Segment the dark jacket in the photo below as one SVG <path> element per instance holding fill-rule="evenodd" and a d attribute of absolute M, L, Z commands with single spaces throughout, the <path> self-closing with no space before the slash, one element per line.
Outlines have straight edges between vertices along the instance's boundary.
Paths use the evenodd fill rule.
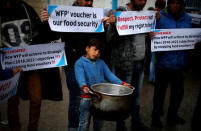
<path fill-rule="evenodd" d="M 6 80 L 12 77 L 12 70 L 8 69 L 4 70 L 0 69 L 0 81 L 5 80 Z"/>

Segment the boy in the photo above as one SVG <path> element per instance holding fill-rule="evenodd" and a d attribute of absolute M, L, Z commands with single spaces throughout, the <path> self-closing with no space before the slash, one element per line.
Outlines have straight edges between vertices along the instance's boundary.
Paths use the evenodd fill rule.
<path fill-rule="evenodd" d="M 88 43 L 86 47 L 86 56 L 83 56 L 75 62 L 75 73 L 76 79 L 78 83 L 81 88 L 81 99 L 82 97 L 80 104 L 80 118 L 78 131 L 84 131 L 88 130 L 89 126 L 90 118 L 90 107 L 91 97 L 89 93 L 89 87 L 94 84 L 101 83 L 105 83 L 105 78 L 110 82 L 116 84 L 121 84 L 126 86 L 130 86 L 130 84 L 128 84 L 122 81 L 118 78 L 110 71 L 108 67 L 104 62 L 103 60 L 99 59 L 100 55 L 101 47 L 101 43 L 98 39 L 92 38 Z M 94 122 L 94 131 L 100 130 L 102 124 L 99 119 L 98 121 L 95 117 Z"/>

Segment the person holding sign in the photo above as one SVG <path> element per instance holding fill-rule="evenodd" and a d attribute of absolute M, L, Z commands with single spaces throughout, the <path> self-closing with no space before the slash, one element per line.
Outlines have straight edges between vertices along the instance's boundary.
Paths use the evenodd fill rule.
<path fill-rule="evenodd" d="M 20 131 L 21 129 L 19 118 L 18 106 L 19 104 L 19 94 L 23 94 L 28 99 L 30 99 L 28 131 L 37 131 L 39 118 L 40 116 L 40 112 L 41 102 L 42 98 L 54 100 L 62 100 L 62 96 L 61 83 L 59 75 L 58 68 L 55 68 L 55 70 L 51 69 L 45 70 L 36 70 L 23 72 L 20 79 L 18 89 L 19 89 L 16 95 L 10 98 L 8 102 L 8 118 L 9 126 L 11 131 Z M 42 43 L 48 42 L 50 37 L 45 35 L 47 34 L 42 31 L 46 30 L 40 20 L 37 14 L 32 7 L 27 4 L 21 0 L 1 0 L 0 8 L 1 26 L 1 40 L 0 47 L 8 47 L 25 46 Z M 46 96 L 41 95 L 43 91 Z M 46 91 L 45 89 L 46 86 Z"/>
<path fill-rule="evenodd" d="M 68 64 L 64 69 L 66 73 L 67 89 L 68 87 L 69 93 L 69 104 L 68 109 L 69 107 L 68 114 L 68 131 L 76 131 L 79 125 L 79 114 L 80 94 L 80 89 L 76 81 L 75 75 L 74 68 L 75 61 L 85 54 L 85 50 L 86 44 L 89 40 L 89 39 L 93 37 L 94 38 L 100 37 L 103 34 L 97 33 L 84 33 L 78 32 L 74 31 L 76 32 L 61 32 L 63 33 L 52 32 L 55 36 L 56 38 L 60 38 L 61 36 L 61 40 L 66 43 L 66 50 L 65 48 Z M 73 6 L 88 7 L 92 7 L 93 3 L 93 0 L 76 0 L 73 4 Z M 41 13 L 41 19 L 42 19 L 44 23 L 49 24 L 47 22 L 49 19 L 48 12 L 46 8 L 44 8 L 44 9 Z"/>
<path fill-rule="evenodd" d="M 136 131 L 146 131 L 150 129 L 144 125 L 141 121 L 140 112 L 140 93 L 142 85 L 144 74 L 144 63 L 146 46 L 145 45 L 145 40 L 146 34 L 143 33 L 139 34 L 131 35 L 119 36 L 116 28 L 115 26 L 116 18 L 115 14 L 111 15 L 109 20 L 110 24 L 107 31 L 107 39 L 108 41 L 113 43 L 112 52 L 112 62 L 114 71 L 117 76 L 124 81 L 133 85 L 134 85 L 135 89 L 132 99 L 133 99 L 131 115 L 132 119 L 131 120 L 131 128 Z M 130 0 L 130 2 L 124 7 L 120 7 L 116 10 L 121 11 L 142 11 L 147 1 L 148 0 Z M 123 121 L 117 121 L 117 125 L 116 130 L 119 131 L 123 131 L 126 129 L 125 124 Z"/>
<path fill-rule="evenodd" d="M 166 89 L 167 88 L 169 83 L 171 84 L 171 88 L 170 101 L 169 107 L 167 115 L 167 124 L 172 125 L 180 124 L 184 124 L 185 120 L 178 115 L 178 111 L 183 98 L 184 90 L 184 78 L 183 74 L 186 64 L 186 55 L 187 55 L 185 51 L 166 51 L 162 52 L 156 52 L 156 58 L 157 64 L 156 62 L 155 82 L 155 86 L 153 102 L 152 122 L 152 126 L 161 128 L 162 127 L 162 123 L 160 119 L 160 118 L 164 113 L 163 108 Z M 157 19 L 157 24 L 156 28 L 159 29 L 165 29 L 186 28 L 191 28 L 191 20 L 190 16 L 186 13 L 184 11 L 184 0 L 168 0 L 167 7 L 160 12 L 160 16 L 158 20 Z"/>
<path fill-rule="evenodd" d="M 88 131 L 89 129 L 90 118 L 91 110 L 90 112 L 91 102 L 91 96 L 89 92 L 91 86 L 95 84 L 101 83 L 105 83 L 105 79 L 106 79 L 110 82 L 116 84 L 121 84 L 127 86 L 132 86 L 122 81 L 118 78 L 110 71 L 108 67 L 104 62 L 103 60 L 99 59 L 102 48 L 101 47 L 102 44 L 98 39 L 92 38 L 88 43 L 86 47 L 86 55 L 83 56 L 78 59 L 75 64 L 75 73 L 76 79 L 81 89 L 81 93 L 80 112 L 80 118 L 78 131 Z M 94 131 L 100 131 L 102 125 L 102 121 L 97 118 L 95 117 L 97 116 L 93 116 L 94 122 Z"/>

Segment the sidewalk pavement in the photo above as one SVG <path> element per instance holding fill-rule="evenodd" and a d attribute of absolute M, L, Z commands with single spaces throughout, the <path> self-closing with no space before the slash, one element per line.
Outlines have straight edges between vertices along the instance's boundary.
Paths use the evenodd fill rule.
<path fill-rule="evenodd" d="M 63 74 L 62 73 L 63 95 L 63 101 L 55 102 L 56 101 L 43 100 L 42 102 L 40 119 L 39 124 L 39 131 L 66 131 L 68 130 L 67 126 L 68 110 L 68 91 L 66 85 L 65 79 L 65 75 Z M 157 129 L 153 128 L 152 127 L 153 131 L 189 131 L 191 130 L 190 125 L 192 115 L 197 99 L 199 91 L 200 85 L 199 77 L 191 74 L 186 77 L 185 81 L 185 85 L 184 98 L 179 111 L 179 115 L 185 119 L 187 124 L 183 125 L 179 125 L 172 127 L 167 126 L 166 123 L 165 114 L 163 118 L 162 116 L 162 120 L 164 127 L 161 129 Z M 151 123 L 152 102 L 153 96 L 154 87 L 153 84 L 148 82 L 147 80 L 147 76 L 145 76 L 145 77 L 142 90 L 141 99 L 141 114 L 143 123 L 149 127 L 150 127 Z M 28 113 L 29 103 L 30 102 L 21 100 L 20 102 L 20 106 L 19 106 L 22 129 L 22 131 L 26 131 L 27 130 L 28 120 Z M 115 127 L 116 123 L 111 121 L 105 121 L 104 124 L 102 131 L 115 131 Z M 169 97 L 169 90 L 168 88 L 167 93 L 165 100 L 165 104 L 164 111 L 167 113 Z M 7 119 L 5 114 L 6 110 L 6 103 L 0 106 L 0 111 L 5 113 L 2 116 L 3 119 Z M 131 125 L 130 121 L 130 117 L 126 120 L 126 124 L 128 131 L 131 131 L 130 127 Z M 4 131 L 8 131 L 8 127 L 3 126 Z M 89 130 L 92 131 L 92 127 L 92 123 Z M 0 130 L 1 131 L 1 127 Z"/>

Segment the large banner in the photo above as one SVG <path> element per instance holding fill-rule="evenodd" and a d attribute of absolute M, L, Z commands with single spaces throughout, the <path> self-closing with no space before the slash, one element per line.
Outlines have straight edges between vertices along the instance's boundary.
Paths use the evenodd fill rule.
<path fill-rule="evenodd" d="M 19 81 L 20 73 L 17 73 L 15 76 L 10 79 L 6 80 L 0 81 L 0 104 L 8 100 L 10 97 L 15 95 L 17 91 L 18 81 Z"/>
<path fill-rule="evenodd" d="M 5 53 L 1 55 L 1 61 L 3 69 L 8 68 L 12 69 L 18 67 L 22 67 L 24 72 L 25 71 L 34 70 L 39 69 L 56 67 L 63 66 L 67 65 L 66 57 L 64 47 L 65 44 L 63 43 L 52 43 L 48 44 L 45 44 L 35 45 L 16 47 L 6 48 L 2 48 L 2 51 Z"/>
<path fill-rule="evenodd" d="M 183 50 L 194 49 L 195 44 L 200 41 L 201 41 L 201 28 L 189 28 L 187 29 L 165 29 L 155 30 L 154 33 L 155 34 L 153 39 L 151 42 L 151 50 L 152 52 L 161 51 L 166 51 Z"/>
<path fill-rule="evenodd" d="M 117 20 L 116 27 L 119 34 L 120 35 L 129 35 L 143 33 L 150 32 L 154 22 L 155 18 L 155 11 L 127 11 L 123 12 L 116 12 L 115 14 L 117 18 Z"/>
<path fill-rule="evenodd" d="M 62 6 L 64 5 L 57 6 L 53 5 L 49 5 L 48 8 L 48 12 L 50 16 L 49 19 L 49 24 L 51 28 L 51 30 L 61 32 L 104 32 L 104 28 L 102 20 L 103 16 L 103 9 L 101 8 L 84 7 L 70 6 Z"/>

